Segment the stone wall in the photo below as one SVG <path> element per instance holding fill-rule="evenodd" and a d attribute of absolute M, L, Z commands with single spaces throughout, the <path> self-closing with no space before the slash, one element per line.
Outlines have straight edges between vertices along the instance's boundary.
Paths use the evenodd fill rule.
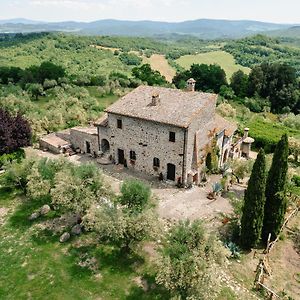
<path fill-rule="evenodd" d="M 174 164 L 176 168 L 175 171 L 175 183 L 182 177 L 182 173 L 184 146 L 184 129 L 177 127 L 140 119 L 121 116 L 110 113 L 108 117 L 108 128 L 98 127 L 99 137 L 99 141 L 101 145 L 102 139 L 107 139 L 110 144 L 110 153 L 117 164 L 118 162 L 118 149 L 123 149 L 128 168 L 134 169 L 151 175 L 158 176 L 161 172 L 166 179 L 167 175 L 167 164 Z M 157 157 L 160 161 L 160 167 L 156 169 L 153 166 L 153 159 Z M 175 132 L 175 142 L 169 142 L 169 131 Z M 136 155 L 136 160 L 134 161 L 130 160 L 130 151 L 135 151 Z M 117 121 L 118 119 L 122 120 L 122 129 L 117 128 Z"/>
<path fill-rule="evenodd" d="M 97 133 L 93 133 L 93 134 L 74 128 L 73 127 L 70 131 L 70 140 L 72 145 L 75 150 L 78 148 L 84 153 L 87 153 L 87 141 L 90 145 L 90 150 L 91 154 L 96 155 L 99 153 L 98 138 Z"/>
<path fill-rule="evenodd" d="M 194 144 L 195 146 L 195 135 L 197 139 L 197 148 L 198 156 L 200 160 L 205 157 L 207 153 L 205 153 L 205 147 L 209 144 L 213 137 L 214 136 L 210 136 L 210 130 L 213 130 L 214 125 L 215 109 L 216 102 L 214 101 L 209 105 L 204 108 L 196 115 L 194 117 L 188 129 L 187 146 L 186 165 L 187 173 L 193 170 L 193 154 L 195 149 Z M 204 161 L 202 165 L 196 170 L 199 174 L 198 179 L 198 183 L 200 179 L 200 173 L 202 169 L 205 165 Z M 187 178 L 184 178 L 184 181 L 187 182 Z"/>

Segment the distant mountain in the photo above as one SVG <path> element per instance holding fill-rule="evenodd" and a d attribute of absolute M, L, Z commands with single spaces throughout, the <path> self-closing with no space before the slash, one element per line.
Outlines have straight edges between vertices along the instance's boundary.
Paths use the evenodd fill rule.
<path fill-rule="evenodd" d="M 264 22 L 252 21 L 245 20 L 241 21 L 219 20 L 203 19 L 173 23 L 169 22 L 143 21 L 133 21 L 111 20 L 110 19 L 91 22 L 54 22 L 54 23 L 34 21 L 23 19 L 8 20 L 0 21 L 0 32 L 9 32 L 13 33 L 20 32 L 57 31 L 76 32 L 81 34 L 96 35 L 112 35 L 135 36 L 151 36 L 176 34 L 183 35 L 191 35 L 205 39 L 230 38 L 237 38 L 265 32 L 285 30 L 294 25 L 268 23 Z"/>
<path fill-rule="evenodd" d="M 300 39 L 300 26 L 295 26 L 285 29 L 272 31 L 268 32 L 268 34 L 269 36 L 280 37 L 297 38 Z"/>
<path fill-rule="evenodd" d="M 0 24 L 32 24 L 30 25 L 35 24 L 41 24 L 46 22 L 32 20 L 21 18 L 16 18 L 14 19 L 0 20 Z"/>

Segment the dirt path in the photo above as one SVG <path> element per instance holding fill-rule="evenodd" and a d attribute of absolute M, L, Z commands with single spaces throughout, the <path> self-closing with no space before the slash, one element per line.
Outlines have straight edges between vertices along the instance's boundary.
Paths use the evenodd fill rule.
<path fill-rule="evenodd" d="M 164 76 L 165 76 L 167 81 L 172 82 L 173 77 L 177 74 L 176 73 L 175 69 L 170 66 L 167 60 L 164 55 L 158 54 L 154 54 L 149 58 L 144 57 L 143 59 L 143 63 L 147 63 L 151 65 L 151 68 L 158 71 Z"/>

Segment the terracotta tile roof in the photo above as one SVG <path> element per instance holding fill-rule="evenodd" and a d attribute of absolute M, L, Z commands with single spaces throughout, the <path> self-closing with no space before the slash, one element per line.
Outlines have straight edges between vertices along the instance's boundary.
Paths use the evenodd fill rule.
<path fill-rule="evenodd" d="M 70 129 L 72 130 L 70 131 L 77 131 L 93 135 L 97 135 L 98 134 L 97 132 L 97 128 L 95 127 L 75 127 Z"/>
<path fill-rule="evenodd" d="M 71 144 L 67 141 L 55 135 L 57 134 L 53 133 L 51 134 L 49 134 L 41 138 L 40 141 L 44 142 L 57 148 L 58 148 L 70 145 Z"/>
<path fill-rule="evenodd" d="M 108 124 L 108 115 L 106 112 L 105 114 L 95 121 L 94 124 L 96 126 L 101 126 L 106 127 Z"/>
<path fill-rule="evenodd" d="M 158 122 L 186 128 L 188 127 L 192 119 L 201 112 L 208 106 L 215 106 L 217 96 L 216 94 L 197 92 L 189 92 L 176 89 L 166 88 L 160 87 L 140 86 L 120 99 L 106 109 L 106 112 Z M 159 94 L 159 100 L 157 105 L 151 105 L 153 95 Z"/>
<path fill-rule="evenodd" d="M 216 133 L 220 133 L 221 131 L 225 130 L 225 135 L 227 136 L 231 136 L 237 129 L 238 128 L 236 124 L 233 123 L 228 121 L 219 115 L 217 113 L 215 116 L 215 123 Z"/>

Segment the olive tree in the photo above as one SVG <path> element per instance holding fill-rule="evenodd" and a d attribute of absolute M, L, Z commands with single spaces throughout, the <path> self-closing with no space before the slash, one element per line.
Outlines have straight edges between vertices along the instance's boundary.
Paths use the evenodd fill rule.
<path fill-rule="evenodd" d="M 157 264 L 157 271 L 156 282 L 162 285 L 167 289 L 176 297 L 183 299 L 213 299 L 218 292 L 219 285 L 217 271 L 219 265 L 225 263 L 225 250 L 214 236 L 209 236 L 205 231 L 201 221 L 197 220 L 191 223 L 190 221 L 181 222 L 173 227 L 168 233 L 165 241 L 161 250 L 161 255 Z"/>
<path fill-rule="evenodd" d="M 157 238 L 159 231 L 158 219 L 153 210 L 148 209 L 138 213 L 132 213 L 122 207 L 119 206 L 112 202 L 107 202 L 96 206 L 92 206 L 87 212 L 83 219 L 84 225 L 86 229 L 97 232 L 101 240 L 114 244 L 126 253 L 127 253 L 135 249 L 138 243 L 144 240 Z"/>
<path fill-rule="evenodd" d="M 52 203 L 55 207 L 75 212 L 84 215 L 87 210 L 95 203 L 99 202 L 100 197 L 106 195 L 109 191 L 108 187 L 105 186 L 101 172 L 94 164 L 88 164 L 77 166 L 73 165 L 66 169 L 59 171 L 55 176 L 54 183 L 54 187 L 51 189 Z"/>

